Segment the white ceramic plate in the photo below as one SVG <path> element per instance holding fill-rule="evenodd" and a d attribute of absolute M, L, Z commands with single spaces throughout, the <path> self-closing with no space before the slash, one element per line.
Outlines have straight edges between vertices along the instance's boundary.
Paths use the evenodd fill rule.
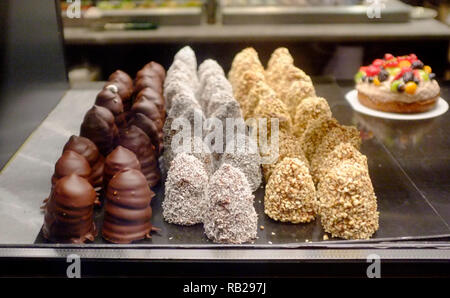
<path fill-rule="evenodd" d="M 399 120 L 419 120 L 428 119 L 432 118 L 437 117 L 443 114 L 448 110 L 449 106 L 447 102 L 443 98 L 439 98 L 434 108 L 426 112 L 421 113 L 409 114 L 392 113 L 379 111 L 370 108 L 365 106 L 360 103 L 357 97 L 357 90 L 355 89 L 350 91 L 345 95 L 346 99 L 355 111 L 368 115 L 381 118 Z"/>

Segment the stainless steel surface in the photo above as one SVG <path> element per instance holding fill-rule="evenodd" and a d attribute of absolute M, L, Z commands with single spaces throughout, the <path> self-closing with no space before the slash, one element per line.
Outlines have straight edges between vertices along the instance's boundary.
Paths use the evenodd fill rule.
<path fill-rule="evenodd" d="M 429 20 L 416 20 L 406 23 L 380 23 L 376 24 L 362 23 L 357 26 L 353 24 L 308 24 L 286 25 L 237 25 L 229 26 L 218 24 L 213 25 L 203 24 L 199 26 L 161 26 L 157 30 L 145 31 L 136 31 L 98 32 L 83 28 L 65 28 L 64 31 L 66 44 L 75 45 L 132 44 L 142 43 L 146 44 L 155 43 L 182 43 L 205 42 L 248 42 L 279 41 L 303 42 L 318 41 L 335 41 L 339 42 L 352 41 L 399 41 L 404 40 L 422 42 L 430 40 L 450 40 L 450 27 L 435 20 Z"/>
<path fill-rule="evenodd" d="M 381 18 L 371 18 L 367 17 L 368 5 L 338 6 L 255 6 L 225 6 L 221 8 L 222 23 L 227 25 L 240 24 L 293 24 L 316 23 L 393 23 L 409 22 L 411 7 L 396 0 L 388 0 L 381 12 Z"/>
<path fill-rule="evenodd" d="M 370 255 L 375 255 L 379 256 L 381 260 L 431 260 L 446 261 L 450 260 L 450 249 L 447 248 L 443 249 L 429 249 L 425 248 L 417 249 L 307 249 L 287 249 L 283 250 L 275 249 L 240 249 L 236 250 L 192 249 L 120 249 L 84 248 L 80 249 L 68 248 L 0 248 L 0 258 L 65 258 L 72 254 L 78 254 L 80 258 L 95 259 L 125 259 L 168 260 L 185 260 L 192 261 L 196 260 L 233 261 L 245 260 L 266 261 L 325 260 L 366 260 Z"/>

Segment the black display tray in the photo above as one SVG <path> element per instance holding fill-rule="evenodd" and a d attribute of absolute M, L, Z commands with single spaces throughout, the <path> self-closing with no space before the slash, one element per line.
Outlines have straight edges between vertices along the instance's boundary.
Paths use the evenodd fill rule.
<path fill-rule="evenodd" d="M 346 243 L 363 242 L 372 243 L 388 241 L 431 239 L 450 237 L 450 229 L 437 210 L 421 192 L 407 174 L 385 145 L 372 135 L 367 136 L 363 134 L 361 152 L 366 155 L 368 159 L 369 171 L 378 201 L 378 209 L 380 213 L 380 225 L 379 229 L 370 240 L 358 241 L 341 240 L 334 238 L 323 241 L 324 232 L 318 219 L 311 223 L 305 224 L 292 224 L 276 222 L 267 217 L 264 213 L 264 190 L 261 186 L 255 194 L 255 207 L 258 214 L 258 237 L 254 242 L 241 245 L 217 245 L 207 239 L 203 232 L 203 228 L 201 224 L 189 227 L 180 226 L 166 223 L 162 217 L 161 204 L 164 198 L 164 182 L 154 189 L 156 196 L 152 201 L 153 215 L 152 224 L 162 230 L 158 233 L 154 233 L 152 238 L 134 242 L 140 247 L 197 247 L 202 248 L 225 247 L 271 247 L 275 248 L 308 246 L 313 243 Z M 342 92 L 336 84 L 321 80 L 315 84 L 318 95 L 325 97 L 329 102 L 334 116 L 343 124 L 355 124 L 355 112 L 342 99 Z M 100 231 L 103 217 L 102 210 L 97 210 L 95 220 Z M 107 245 L 99 233 L 94 242 L 87 246 Z M 35 240 L 35 244 L 47 243 L 40 233 Z"/>

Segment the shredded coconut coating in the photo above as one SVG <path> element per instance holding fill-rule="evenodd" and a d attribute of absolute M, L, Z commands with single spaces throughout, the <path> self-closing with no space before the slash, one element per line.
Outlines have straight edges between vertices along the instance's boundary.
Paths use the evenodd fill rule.
<path fill-rule="evenodd" d="M 266 191 L 264 199 L 264 203 L 265 213 L 271 218 L 277 221 L 296 223 L 304 223 L 309 222 L 315 219 L 317 204 L 315 188 L 307 167 L 304 162 L 296 158 L 291 158 L 287 157 L 277 164 L 266 186 Z"/>
<path fill-rule="evenodd" d="M 319 97 L 309 97 L 302 100 L 298 106 L 297 106 L 293 120 L 293 128 L 294 134 L 298 137 L 302 136 L 309 122 L 323 117 L 327 118 L 331 118 L 332 114 L 329 106 L 325 98 Z"/>
<path fill-rule="evenodd" d="M 225 76 L 225 74 L 221 66 L 215 60 L 211 59 L 206 59 L 199 65 L 198 72 L 198 77 L 200 81 L 202 81 L 206 79 L 209 75 L 218 75 Z"/>
<path fill-rule="evenodd" d="M 339 164 L 328 172 L 318 185 L 319 211 L 322 225 L 325 231 L 335 237 L 347 239 L 368 239 L 378 230 L 379 224 L 379 213 L 377 210 L 377 199 L 367 169 L 361 165 L 348 160 Z"/>
<path fill-rule="evenodd" d="M 231 95 L 233 91 L 231 86 L 227 79 L 223 76 L 210 76 L 208 77 L 207 77 L 199 98 L 199 101 L 201 105 L 205 110 L 208 105 L 209 101 L 212 95 L 216 93 L 221 92 L 227 93 Z"/>
<path fill-rule="evenodd" d="M 267 184 L 271 175 L 278 163 L 282 161 L 286 157 L 294 158 L 294 157 L 302 161 L 309 169 L 309 163 L 304 154 L 301 148 L 300 140 L 294 136 L 284 133 L 279 134 L 278 152 L 278 156 L 273 163 L 267 164 L 262 164 L 264 178 Z M 275 158 L 277 153 L 275 148 L 270 145 L 269 152 L 264 156 L 272 156 Z"/>
<path fill-rule="evenodd" d="M 260 97 L 257 106 L 254 111 L 254 118 L 267 118 L 267 130 L 269 137 L 271 134 L 271 118 L 279 118 L 279 131 L 290 133 L 292 126 L 292 121 L 288 109 L 284 103 L 279 99 L 274 91 L 270 89 Z"/>
<path fill-rule="evenodd" d="M 191 94 L 191 98 L 194 98 L 196 102 L 197 101 L 194 93 L 192 87 L 183 81 L 175 81 L 169 84 L 165 88 L 163 92 L 164 94 L 166 105 L 166 109 L 168 112 L 171 108 L 175 97 L 179 94 Z"/>
<path fill-rule="evenodd" d="M 224 129 L 225 127 L 227 118 L 231 118 L 235 119 L 238 118 L 242 118 L 241 109 L 239 104 L 236 100 L 232 99 L 232 100 L 222 102 L 222 104 L 209 116 L 212 118 L 216 118 L 222 121 L 223 125 Z"/>
<path fill-rule="evenodd" d="M 203 216 L 207 205 L 206 187 L 208 183 L 208 177 L 202 163 L 196 158 L 186 153 L 180 153 L 172 160 L 165 185 L 165 197 L 162 204 L 164 220 L 168 222 L 181 225 L 193 225 L 202 222 Z"/>
<path fill-rule="evenodd" d="M 248 182 L 244 174 L 238 169 L 226 163 L 224 163 L 215 173 L 211 178 L 207 188 L 208 202 L 208 206 L 203 218 L 205 233 L 207 237 L 216 243 L 231 243 L 238 244 L 247 242 L 256 238 L 257 232 L 257 214 L 253 205 L 254 198 Z"/>
<path fill-rule="evenodd" d="M 174 61 L 181 61 L 187 65 L 189 69 L 193 74 L 194 72 L 196 77 L 197 75 L 197 62 L 196 55 L 192 48 L 188 46 L 185 46 L 176 53 L 174 57 Z"/>
<path fill-rule="evenodd" d="M 174 157 L 174 153 L 172 149 L 172 139 L 177 133 L 181 132 L 182 128 L 172 129 L 172 125 L 174 120 L 178 118 L 182 118 L 187 120 L 191 126 L 191 136 L 194 136 L 194 118 L 201 119 L 202 123 L 206 119 L 199 105 L 194 101 L 188 97 L 184 97 L 179 94 L 174 99 L 173 105 L 169 112 L 163 127 L 163 132 L 164 136 L 163 138 L 164 150 L 163 154 L 164 160 L 164 165 L 169 166 L 171 161 Z"/>
<path fill-rule="evenodd" d="M 342 143 L 348 143 L 358 149 L 360 148 L 361 142 L 360 134 L 356 127 L 350 126 L 338 125 L 337 127 L 331 128 L 318 145 L 314 153 L 310 159 L 311 170 L 311 174 L 315 183 L 318 183 L 320 170 L 322 167 L 322 163 L 324 159 L 327 155 L 333 151 L 335 147 Z"/>
<path fill-rule="evenodd" d="M 262 179 L 261 168 L 261 160 L 260 156 L 258 152 L 257 144 L 252 139 L 245 135 L 245 144 L 243 144 L 244 148 L 240 147 L 239 149 L 235 144 L 227 144 L 225 152 L 222 156 L 221 163 L 227 163 L 237 168 L 242 171 L 245 175 L 250 185 L 252 192 L 256 191 L 259 187 L 261 183 Z"/>
<path fill-rule="evenodd" d="M 305 154 L 306 158 L 310 161 L 315 152 L 316 148 L 318 147 L 322 140 L 331 129 L 340 126 L 337 120 L 333 118 L 325 118 L 323 117 L 309 122 L 305 131 L 301 138 L 302 149 Z"/>
<path fill-rule="evenodd" d="M 228 102 L 231 101 L 235 101 L 233 95 L 228 92 L 220 91 L 211 95 L 211 96 L 205 108 L 206 115 L 209 117 L 216 111 L 221 108 L 223 104 Z"/>

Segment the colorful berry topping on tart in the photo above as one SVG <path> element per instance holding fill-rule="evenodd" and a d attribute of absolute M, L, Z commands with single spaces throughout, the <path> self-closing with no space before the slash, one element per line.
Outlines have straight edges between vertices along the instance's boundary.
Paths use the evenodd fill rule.
<path fill-rule="evenodd" d="M 420 112 L 428 110 L 432 108 L 437 100 L 440 91 L 439 86 L 435 80 L 436 77 L 430 66 L 426 65 L 414 54 L 395 56 L 388 53 L 381 59 L 376 59 L 369 65 L 365 66 L 361 66 L 354 78 L 356 83 L 360 102 L 366 105 L 379 110 L 406 113 Z"/>

